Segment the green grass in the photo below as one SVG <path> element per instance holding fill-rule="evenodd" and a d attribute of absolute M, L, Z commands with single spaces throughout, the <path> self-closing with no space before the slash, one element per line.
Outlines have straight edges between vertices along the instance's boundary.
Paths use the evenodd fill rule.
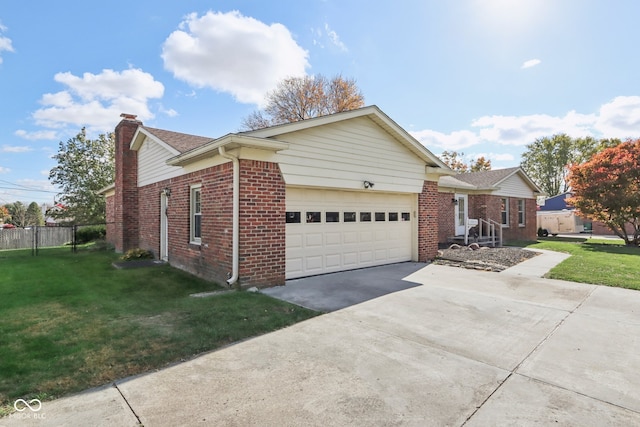
<path fill-rule="evenodd" d="M 625 246 L 622 240 L 610 239 L 593 239 L 589 238 L 572 240 L 552 238 L 541 239 L 536 243 L 526 247 L 552 250 L 571 254 L 571 256 L 550 271 L 546 277 L 557 279 L 640 290 L 640 248 L 636 247 Z"/>
<path fill-rule="evenodd" d="M 218 285 L 200 279 L 168 266 L 118 270 L 110 265 L 118 258 L 113 252 L 84 250 L 74 254 L 67 248 L 41 250 L 40 255 L 34 258 L 29 251 L 2 251 L 0 257 L 0 416 L 8 412 L 16 398 L 49 399 L 112 382 L 117 379 L 159 368 L 246 338 L 272 331 L 314 316 L 316 312 L 276 300 L 262 294 L 234 291 L 213 297 L 201 298 L 188 297 L 193 293 L 220 290 Z"/>

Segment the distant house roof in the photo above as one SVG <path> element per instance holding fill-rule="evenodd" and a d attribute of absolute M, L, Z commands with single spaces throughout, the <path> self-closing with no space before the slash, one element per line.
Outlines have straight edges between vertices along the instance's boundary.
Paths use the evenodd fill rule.
<path fill-rule="evenodd" d="M 566 203 L 566 199 L 572 196 L 572 193 L 568 192 L 553 196 L 545 199 L 545 204 L 541 206 L 539 210 L 544 211 L 573 210 L 574 208 Z"/>

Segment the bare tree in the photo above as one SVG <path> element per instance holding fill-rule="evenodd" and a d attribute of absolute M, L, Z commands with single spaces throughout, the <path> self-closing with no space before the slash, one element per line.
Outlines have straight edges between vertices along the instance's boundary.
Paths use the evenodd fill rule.
<path fill-rule="evenodd" d="M 242 130 L 254 130 L 276 125 L 293 122 L 335 113 L 356 109 L 364 106 L 364 98 L 354 79 L 345 79 L 340 74 L 330 80 L 322 75 L 315 76 L 293 77 L 281 81 L 275 89 L 267 94 L 266 105 L 263 110 L 255 111 L 242 120 Z"/>

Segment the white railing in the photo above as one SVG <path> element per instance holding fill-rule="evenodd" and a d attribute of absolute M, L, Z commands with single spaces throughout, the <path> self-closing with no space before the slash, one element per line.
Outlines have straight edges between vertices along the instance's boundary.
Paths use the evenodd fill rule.
<path fill-rule="evenodd" d="M 466 230 L 464 238 L 465 244 L 466 246 L 468 243 L 470 229 L 477 226 L 478 234 L 476 240 L 480 242 L 490 242 L 492 247 L 502 246 L 502 228 L 501 224 L 493 220 L 489 219 L 486 220 L 482 218 L 476 219 L 471 219 L 467 218 L 466 223 Z M 486 234 L 483 234 L 486 226 Z"/>

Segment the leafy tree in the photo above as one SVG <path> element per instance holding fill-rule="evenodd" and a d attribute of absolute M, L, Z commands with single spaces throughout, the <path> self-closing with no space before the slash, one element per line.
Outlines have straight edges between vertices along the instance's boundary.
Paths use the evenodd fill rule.
<path fill-rule="evenodd" d="M 571 165 L 585 162 L 596 153 L 606 148 L 618 145 L 622 141 L 615 139 L 606 139 L 598 140 L 592 137 L 573 139 L 565 134 L 557 134 L 550 137 L 537 138 L 533 143 L 527 145 L 527 150 L 523 153 L 521 165 L 527 173 L 541 188 L 549 196 L 553 196 L 567 192 L 569 188 L 567 177 Z"/>
<path fill-rule="evenodd" d="M 44 217 L 41 209 L 39 205 L 35 202 L 31 202 L 28 206 L 26 212 L 26 225 L 31 226 L 40 226 L 44 225 Z"/>
<path fill-rule="evenodd" d="M 11 218 L 9 222 L 17 227 L 23 227 L 27 225 L 27 209 L 25 205 L 20 201 L 16 201 L 16 202 L 5 205 L 9 213 Z"/>
<path fill-rule="evenodd" d="M 49 180 L 63 190 L 59 200 L 66 205 L 67 209 L 58 211 L 55 215 L 59 218 L 80 224 L 100 223 L 105 221 L 105 199 L 96 192 L 113 182 L 115 173 L 114 152 L 115 147 L 114 134 L 100 134 L 97 139 L 88 139 L 84 128 L 76 136 L 65 142 L 60 141 L 58 154 L 53 157 L 59 164 L 50 170 Z"/>
<path fill-rule="evenodd" d="M 484 156 L 478 158 L 470 165 L 464 161 L 464 152 L 450 151 L 443 151 L 440 157 L 443 162 L 452 169 L 457 172 L 463 173 L 470 172 L 476 172 L 480 171 L 491 170 L 491 160 L 487 160 Z"/>
<path fill-rule="evenodd" d="M 354 79 L 346 79 L 339 75 L 329 79 L 320 74 L 313 76 L 292 77 L 282 80 L 275 89 L 267 94 L 266 105 L 263 110 L 255 111 L 242 120 L 242 130 L 254 130 L 276 125 L 293 122 L 364 107 L 364 98 Z"/>
<path fill-rule="evenodd" d="M 571 166 L 569 180 L 574 195 L 566 201 L 575 207 L 581 215 L 594 220 L 602 222 L 608 227 L 628 245 L 640 245 L 640 139 L 633 141 L 627 141 L 612 148 L 608 148 L 594 155 L 587 163 Z M 633 237 L 629 237 L 624 229 L 627 224 L 632 224 L 634 231 Z"/>
<path fill-rule="evenodd" d="M 0 223 L 3 223 L 11 219 L 11 215 L 10 215 L 9 211 L 6 206 L 0 206 Z"/>
<path fill-rule="evenodd" d="M 486 157 L 482 156 L 478 158 L 477 158 L 474 163 L 470 166 L 469 171 L 471 172 L 475 172 L 491 170 L 492 168 L 491 161 L 490 159 L 486 159 L 484 158 Z"/>

